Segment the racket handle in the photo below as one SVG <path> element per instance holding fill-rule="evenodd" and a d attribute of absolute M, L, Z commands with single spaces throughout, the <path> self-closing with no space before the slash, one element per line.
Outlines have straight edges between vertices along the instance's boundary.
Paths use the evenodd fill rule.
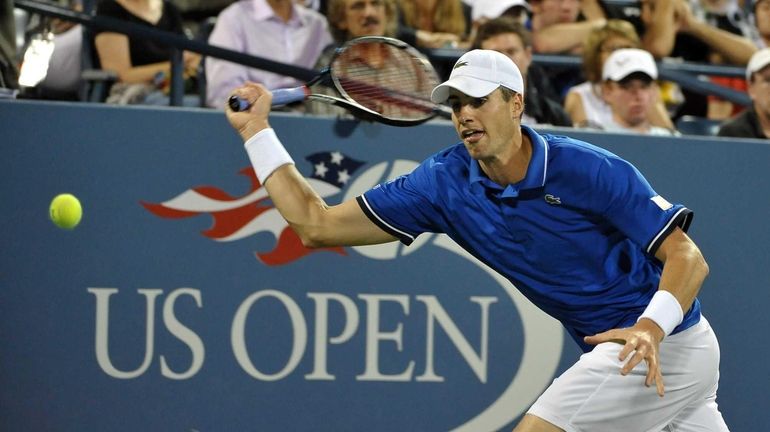
<path fill-rule="evenodd" d="M 309 88 L 305 86 L 300 87 L 272 90 L 273 99 L 272 100 L 272 106 L 278 106 L 300 101 L 304 100 L 310 93 Z M 246 111 L 250 108 L 251 104 L 250 102 L 235 95 L 233 95 L 228 100 L 228 105 L 235 112 Z"/>
<path fill-rule="evenodd" d="M 232 95 L 228 100 L 228 104 L 231 109 L 236 112 L 247 111 L 251 106 L 250 102 L 235 95 Z"/>
<path fill-rule="evenodd" d="M 272 100 L 272 106 L 278 106 L 300 101 L 304 100 L 310 93 L 308 86 L 300 86 L 302 87 L 272 90 L 273 99 Z"/>

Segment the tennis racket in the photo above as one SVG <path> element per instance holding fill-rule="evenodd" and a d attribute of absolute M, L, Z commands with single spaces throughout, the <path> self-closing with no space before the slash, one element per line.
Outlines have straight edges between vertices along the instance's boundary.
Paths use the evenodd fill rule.
<path fill-rule="evenodd" d="M 393 38 L 368 36 L 351 40 L 336 50 L 329 66 L 313 79 L 301 87 L 273 90 L 272 106 L 278 106 L 305 100 L 315 100 L 341 107 L 360 118 L 395 126 L 410 126 L 422 123 L 438 115 L 451 119 L 451 112 L 445 107 L 433 103 L 430 99 L 431 90 L 439 83 L 439 78 L 429 61 L 415 49 L 402 41 Z M 311 93 L 310 86 L 319 82 L 335 88 L 342 97 Z M 250 102 L 233 95 L 227 102 L 233 111 L 244 111 L 250 107 Z"/>

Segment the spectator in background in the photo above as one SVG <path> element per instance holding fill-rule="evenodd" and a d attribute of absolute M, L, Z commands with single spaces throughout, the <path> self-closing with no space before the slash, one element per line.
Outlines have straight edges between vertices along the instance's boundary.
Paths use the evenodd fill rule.
<path fill-rule="evenodd" d="M 624 48 L 640 48 L 640 40 L 633 26 L 626 21 L 611 19 L 602 27 L 592 30 L 584 42 L 584 47 L 582 56 L 584 72 L 587 81 L 573 87 L 569 91 L 565 100 L 565 109 L 571 118 L 574 126 L 579 127 L 599 127 L 612 121 L 612 111 L 603 94 L 602 71 L 607 59 L 614 51 Z M 652 125 L 667 129 L 673 129 L 673 124 L 662 102 L 657 100 L 650 108 L 649 118 Z"/>
<path fill-rule="evenodd" d="M 71 21 L 53 20 L 52 29 L 54 36 L 54 50 L 50 59 L 46 76 L 38 85 L 37 88 L 42 98 L 51 99 L 77 100 L 81 82 L 82 62 L 83 30 L 82 26 Z M 82 5 L 80 1 L 74 1 L 69 6 L 78 11 L 82 11 Z"/>
<path fill-rule="evenodd" d="M 750 16 L 746 13 L 745 9 L 738 4 L 738 0 L 689 0 L 693 16 L 697 19 L 705 22 L 713 27 L 719 28 L 736 35 L 741 36 L 756 46 L 755 33 L 750 21 Z M 723 120 L 731 117 L 742 111 L 744 107 L 713 95 L 707 95 L 708 110 L 706 116 L 710 119 Z M 710 81 L 740 92 L 746 92 L 746 80 L 741 77 L 710 76 Z M 713 51 L 709 54 L 708 62 L 714 64 L 721 64 L 727 62 L 722 54 Z"/>
<path fill-rule="evenodd" d="M 523 25 L 509 18 L 504 17 L 487 21 L 479 27 L 472 48 L 477 49 L 488 49 L 503 53 L 514 62 L 521 72 L 524 84 L 524 112 L 521 122 L 525 124 L 548 124 L 558 126 L 571 126 L 572 122 L 555 97 L 553 88 L 545 75 L 537 66 L 532 64 L 532 53 L 531 34 Z"/>
<path fill-rule="evenodd" d="M 312 68 L 325 47 L 332 42 L 326 18 L 318 12 L 296 4 L 291 0 L 241 0 L 224 9 L 218 17 L 217 22 L 209 38 L 209 44 L 257 56 L 306 68 Z M 302 84 L 296 79 L 213 58 L 207 58 L 205 67 L 207 80 L 207 104 L 212 107 L 222 107 L 232 88 L 242 85 L 248 81 L 261 83 L 269 89 L 296 86 Z"/>
<path fill-rule="evenodd" d="M 333 43 L 326 47 L 324 54 L 317 64 L 327 64 L 335 48 L 354 38 L 366 36 L 383 36 L 394 37 L 397 31 L 398 23 L 398 12 L 395 0 L 329 0 L 326 14 L 329 25 L 329 29 L 334 39 Z"/>
<path fill-rule="evenodd" d="M 693 13 L 687 0 L 641 0 L 641 16 L 644 27 L 642 42 L 643 47 L 657 58 L 670 57 L 680 57 L 687 61 L 708 62 L 708 56 L 712 51 L 721 54 L 728 63 L 744 66 L 756 49 L 748 38 L 721 28 L 710 25 L 702 19 L 698 19 Z M 722 26 L 726 26 L 725 20 L 719 20 Z"/>
<path fill-rule="evenodd" d="M 532 11 L 531 26 L 533 37 L 533 48 L 536 53 L 563 54 L 580 54 L 583 42 L 591 30 L 603 26 L 607 20 L 595 10 L 598 0 L 583 0 L 581 6 L 581 0 L 530 0 L 530 6 Z M 581 7 L 588 8 L 591 12 L 587 15 L 581 15 Z"/>
<path fill-rule="evenodd" d="M 604 25 L 606 20 L 601 13 L 596 13 L 602 9 L 594 7 L 599 0 L 531 0 L 530 5 L 532 12 L 530 27 L 533 38 L 533 49 L 536 54 L 581 54 L 583 42 L 592 29 L 598 28 Z M 544 69 L 551 80 L 557 87 L 560 102 L 563 101 L 568 89 L 584 80 L 580 73 L 576 74 L 574 68 L 568 67 L 549 66 Z"/>
<path fill-rule="evenodd" d="M 658 96 L 658 90 L 654 83 L 658 73 L 654 58 L 649 52 L 635 48 L 625 48 L 614 51 L 605 62 L 602 73 L 604 98 L 611 107 L 612 115 L 610 121 L 601 125 L 603 130 L 610 132 L 621 132 L 651 135 L 676 135 L 675 131 L 651 125 L 649 113 Z"/>
<path fill-rule="evenodd" d="M 756 52 L 749 61 L 746 72 L 746 79 L 748 83 L 748 92 L 752 100 L 752 105 L 747 109 L 721 126 L 718 132 L 719 136 L 769 139 L 770 135 L 770 48 L 765 48 Z"/>
<path fill-rule="evenodd" d="M 101 68 L 117 72 L 118 84 L 113 86 L 109 101 L 125 103 L 168 104 L 168 98 L 161 90 L 162 84 L 167 83 L 170 76 L 172 47 L 143 38 L 130 38 L 122 34 L 103 31 L 96 35 L 95 44 Z M 118 19 L 167 31 L 184 34 L 181 16 L 175 6 L 167 0 L 102 0 L 97 4 L 96 15 Z M 200 59 L 198 53 L 184 52 L 184 64 L 186 76 L 195 76 Z M 192 95 L 185 98 L 185 105 L 200 105 L 199 99 Z"/>
<path fill-rule="evenodd" d="M 688 0 L 641 0 L 641 17 L 644 29 L 642 36 L 642 47 L 653 54 L 657 58 L 671 57 L 693 62 L 705 63 L 722 62 L 744 66 L 756 49 L 750 38 L 743 35 L 735 20 L 726 14 L 720 18 L 713 14 L 708 18 L 703 12 L 704 6 L 700 6 L 696 17 Z M 708 117 L 708 97 L 684 90 L 685 102 L 676 115 L 692 115 L 702 117 Z M 719 0 L 720 4 L 734 4 L 734 0 Z M 712 10 L 728 9 L 724 7 L 711 7 Z"/>
<path fill-rule="evenodd" d="M 325 48 L 314 67 L 320 70 L 329 65 L 337 47 L 354 38 L 366 36 L 384 36 L 393 37 L 396 33 L 398 25 L 398 13 L 395 0 L 328 0 L 327 15 L 330 30 L 335 42 Z M 348 117 L 349 113 L 344 109 L 328 104 L 316 101 L 308 100 L 305 104 L 306 112 L 313 114 L 334 115 Z M 335 89 L 317 83 L 313 88 L 313 93 L 324 94 L 340 97 L 339 93 Z"/>
<path fill-rule="evenodd" d="M 462 46 L 467 39 L 470 26 L 470 7 L 459 0 L 398 0 L 401 20 L 398 38 L 411 45 L 423 48 L 457 48 Z"/>

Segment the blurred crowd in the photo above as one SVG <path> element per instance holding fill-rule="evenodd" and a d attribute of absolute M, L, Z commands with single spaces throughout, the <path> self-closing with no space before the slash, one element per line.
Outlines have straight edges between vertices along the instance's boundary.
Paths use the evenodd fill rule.
<path fill-rule="evenodd" d="M 86 12 L 172 32 L 232 50 L 309 69 L 321 69 L 329 64 L 337 47 L 354 38 L 364 36 L 386 36 L 400 39 L 421 50 L 445 79 L 452 66 L 450 59 L 476 48 L 496 50 L 510 57 L 521 70 L 525 83 L 524 123 L 654 135 L 691 133 L 760 138 L 770 136 L 770 0 L 288 0 L 95 0 Z M 0 21 L 0 97 L 94 100 L 84 88 L 100 81 L 105 92 L 95 100 L 117 104 L 168 105 L 172 48 L 158 43 L 104 30 L 88 30 L 69 22 L 43 17 L 14 8 L 12 0 L 3 0 Z M 185 94 L 183 105 L 222 108 L 230 91 L 246 81 L 260 82 L 271 89 L 301 85 L 297 79 L 186 51 L 182 55 Z M 748 95 L 751 104 L 744 106 L 660 77 L 658 66 L 680 63 L 739 67 L 743 75 L 701 72 L 697 78 Z M 299 108 L 309 115 L 347 115 L 337 108 L 311 102 Z M 82 0 L 48 1 L 75 11 L 85 10 Z M 578 58 L 579 63 L 537 62 L 539 58 Z M 684 126 L 694 121 L 700 129 L 684 130 Z M 330 88 L 313 89 L 333 95 Z"/>

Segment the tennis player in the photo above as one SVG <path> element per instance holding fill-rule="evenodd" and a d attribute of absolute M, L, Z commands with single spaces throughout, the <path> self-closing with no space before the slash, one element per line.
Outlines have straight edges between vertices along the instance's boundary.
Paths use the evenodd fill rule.
<path fill-rule="evenodd" d="M 226 111 L 230 122 L 245 140 L 245 147 L 257 174 L 279 211 L 309 247 L 374 244 L 398 240 L 408 245 L 422 232 L 443 232 L 476 257 L 506 277 L 537 306 L 560 321 L 586 354 L 547 388 L 516 427 L 514 431 L 728 431 L 716 404 L 720 355 L 717 339 L 702 313 L 697 294 L 709 269 L 699 249 L 686 234 L 693 213 L 681 204 L 673 204 L 657 194 L 634 166 L 608 151 L 568 137 L 539 134 L 519 121 L 524 110 L 522 74 L 508 57 L 495 51 L 475 50 L 464 54 L 456 63 L 449 79 L 432 90 L 433 102 L 448 102 L 453 111 L 453 123 L 462 141 L 431 156 L 409 174 L 377 186 L 353 200 L 329 207 L 302 177 L 268 123 L 271 95 L 263 86 L 248 83 L 233 93 L 254 103 L 247 112 Z"/>

